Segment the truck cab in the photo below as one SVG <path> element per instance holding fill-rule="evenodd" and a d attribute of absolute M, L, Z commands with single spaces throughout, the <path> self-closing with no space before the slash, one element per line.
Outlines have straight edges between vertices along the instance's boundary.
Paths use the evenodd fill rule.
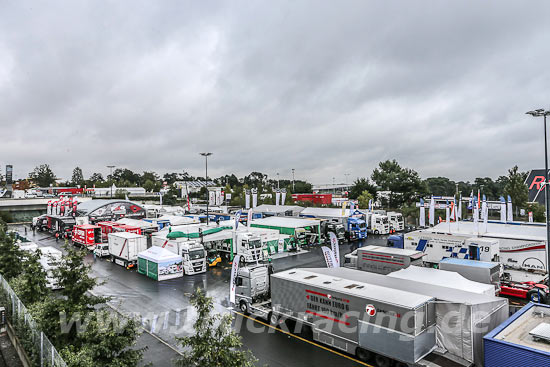
<path fill-rule="evenodd" d="M 234 249 L 236 250 L 236 254 L 240 254 L 244 259 L 246 263 L 258 262 L 264 260 L 263 254 L 262 243 L 260 236 L 253 233 L 236 233 L 234 240 L 236 241 L 236 245 Z"/>
<path fill-rule="evenodd" d="M 263 264 L 261 265 L 251 265 L 239 268 L 235 282 L 235 304 L 241 312 L 246 314 L 253 313 L 264 318 L 269 319 L 270 307 L 270 281 L 269 277 L 272 272 L 271 266 Z"/>
<path fill-rule="evenodd" d="M 109 244 L 107 243 L 99 243 L 97 244 L 96 245 L 94 251 L 93 249 L 94 254 L 98 257 L 105 257 L 110 255 L 109 250 Z"/>
<path fill-rule="evenodd" d="M 397 231 L 403 231 L 404 229 L 404 219 L 402 214 L 397 212 L 388 212 L 387 215 L 390 226 L 390 230 Z"/>
<path fill-rule="evenodd" d="M 368 213 L 368 224 L 369 222 L 368 230 L 372 233 L 377 235 L 380 234 L 388 234 L 390 231 L 389 221 L 387 215 L 372 213 Z"/>
<path fill-rule="evenodd" d="M 347 230 L 348 234 L 348 237 L 350 241 L 363 239 L 367 238 L 367 226 L 366 221 L 360 218 L 350 217 L 347 221 L 348 226 Z"/>
<path fill-rule="evenodd" d="M 403 235 L 391 235 L 388 237 L 387 244 L 388 247 L 404 249 L 404 239 Z"/>
<path fill-rule="evenodd" d="M 203 245 L 201 243 L 191 242 L 183 242 L 180 247 L 180 254 L 182 258 L 183 262 L 184 274 L 189 275 L 193 275 L 202 273 L 206 272 L 206 252 Z"/>

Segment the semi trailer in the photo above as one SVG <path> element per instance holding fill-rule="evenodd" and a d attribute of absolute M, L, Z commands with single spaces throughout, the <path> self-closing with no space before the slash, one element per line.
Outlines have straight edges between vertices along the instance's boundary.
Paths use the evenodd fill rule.
<path fill-rule="evenodd" d="M 357 356 L 363 362 L 373 359 L 377 366 L 389 366 L 395 362 L 411 366 L 448 366 L 460 362 L 465 366 L 483 366 L 482 340 L 485 333 L 508 317 L 508 301 L 498 297 L 464 291 L 425 283 L 343 268 L 320 268 L 292 269 L 272 274 L 266 265 L 238 269 L 235 281 L 235 305 L 243 312 L 267 319 L 273 326 L 288 321 L 296 324 L 296 329 L 304 337 Z"/>
<path fill-rule="evenodd" d="M 392 248 L 381 246 L 368 245 L 355 250 L 351 253 L 345 255 L 344 266 L 349 268 L 372 272 L 380 274 L 388 274 L 395 271 L 406 268 L 412 265 L 419 266 L 423 266 L 423 257 L 426 255 L 420 251 L 403 249 Z"/>
<path fill-rule="evenodd" d="M 345 233 L 345 238 L 350 241 L 366 239 L 367 235 L 367 227 L 365 214 L 357 210 L 350 212 L 350 209 L 324 208 L 309 207 L 304 209 L 300 214 L 300 217 L 309 218 L 325 219 L 334 224 L 343 226 Z M 334 232 L 338 235 L 337 231 Z"/>
<path fill-rule="evenodd" d="M 206 272 L 206 252 L 204 246 L 199 241 L 186 238 L 177 238 L 171 239 L 161 236 L 152 236 L 152 245 L 163 248 L 181 256 L 183 263 L 184 275 L 193 275 Z"/>
<path fill-rule="evenodd" d="M 135 266 L 137 262 L 139 253 L 143 251 L 147 250 L 147 241 L 145 236 L 127 232 L 110 233 L 108 237 L 109 250 L 111 261 L 126 268 Z"/>
<path fill-rule="evenodd" d="M 73 227 L 71 240 L 73 244 L 75 244 L 85 248 L 89 250 L 95 250 L 97 245 L 102 243 L 102 234 L 101 227 L 97 225 L 85 224 L 81 225 L 76 225 Z"/>
<path fill-rule="evenodd" d="M 443 270 L 456 272 L 465 278 L 473 281 L 487 284 L 491 284 L 495 286 L 496 290 L 500 290 L 500 280 L 502 273 L 502 268 L 501 264 L 493 262 L 478 261 L 465 259 L 451 258 L 444 258 L 439 263 L 439 269 Z"/>

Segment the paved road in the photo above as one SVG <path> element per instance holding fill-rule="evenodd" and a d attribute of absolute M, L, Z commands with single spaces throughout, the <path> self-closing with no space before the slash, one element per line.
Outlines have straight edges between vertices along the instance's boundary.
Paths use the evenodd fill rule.
<path fill-rule="evenodd" d="M 95 259 L 90 253 L 85 260 L 92 263 L 92 273 L 103 283 L 94 289 L 95 293 L 111 297 L 109 304 L 118 311 L 125 314 L 138 315 L 145 326 L 155 337 L 144 333 L 138 344 L 149 346 L 144 359 L 156 366 L 169 366 L 177 354 L 178 347 L 175 338 L 191 334 L 194 314 L 189 302 L 190 296 L 197 287 L 206 288 L 209 296 L 213 297 L 216 310 L 221 313 L 230 312 L 228 298 L 228 282 L 231 269 L 229 265 L 213 269 L 204 274 L 157 282 L 103 259 Z M 259 366 L 304 366 L 335 365 L 343 367 L 362 365 L 355 358 L 281 332 L 237 314 L 233 325 L 243 338 L 244 345 L 259 359 Z M 275 271 L 280 271 L 295 267 L 326 267 L 320 248 L 315 248 L 306 253 L 273 260 Z M 29 229 L 27 237 L 40 246 L 53 246 L 61 249 L 61 240 L 57 243 L 51 235 L 38 232 L 34 234 Z M 340 245 L 341 257 L 366 243 L 353 243 Z M 386 244 L 386 237 L 372 237 L 365 241 L 369 244 Z M 16 230 L 24 235 L 24 227 L 18 226 Z M 164 343 L 154 337 L 160 338 Z"/>

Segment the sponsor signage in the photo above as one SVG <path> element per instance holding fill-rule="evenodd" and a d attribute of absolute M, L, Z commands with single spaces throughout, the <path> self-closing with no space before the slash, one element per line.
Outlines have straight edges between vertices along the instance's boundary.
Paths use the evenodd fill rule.
<path fill-rule="evenodd" d="M 545 177 L 545 170 L 543 169 L 530 170 L 525 183 L 528 189 L 528 202 L 537 202 L 542 205 L 546 204 L 545 203 L 545 191 L 544 187 Z"/>

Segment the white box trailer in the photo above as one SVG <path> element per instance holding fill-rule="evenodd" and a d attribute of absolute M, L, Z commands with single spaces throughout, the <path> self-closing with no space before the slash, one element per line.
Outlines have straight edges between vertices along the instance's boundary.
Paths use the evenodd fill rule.
<path fill-rule="evenodd" d="M 62 252 L 54 247 L 49 246 L 45 247 L 39 248 L 41 252 L 41 256 L 39 261 L 44 270 L 46 274 L 46 286 L 54 290 L 60 289 L 62 288 L 56 276 L 55 275 L 55 271 L 58 267 L 62 259 Z"/>
<path fill-rule="evenodd" d="M 502 266 L 500 263 L 479 261 L 453 258 L 447 258 L 440 261 L 439 268 L 443 270 L 455 272 L 470 280 L 487 284 L 491 284 L 495 286 L 497 290 L 500 289 L 500 278 L 502 270 Z"/>
<path fill-rule="evenodd" d="M 349 268 L 372 272 L 380 274 L 388 274 L 395 271 L 406 268 L 412 265 L 419 266 L 423 266 L 423 258 L 426 254 L 416 250 L 403 249 L 381 246 L 369 245 L 355 250 L 351 253 L 345 255 L 344 266 Z"/>
<path fill-rule="evenodd" d="M 434 298 L 409 291 L 390 289 L 349 278 L 347 273 L 343 272 L 336 276 L 329 273 L 322 273 L 315 269 L 290 269 L 289 270 L 273 274 L 271 278 L 271 292 L 272 316 L 291 319 L 303 323 L 302 332 L 308 334 L 316 341 L 358 356 L 366 361 L 370 353 L 377 353 L 377 358 L 385 360 L 391 359 L 404 363 L 415 364 L 436 347 Z M 366 274 L 355 270 L 340 268 L 341 270 L 357 274 Z"/>
<path fill-rule="evenodd" d="M 440 233 L 449 233 L 453 236 L 461 236 L 483 240 L 498 241 L 499 246 L 499 262 L 506 267 L 513 269 L 546 272 L 547 268 L 546 263 L 546 226 L 513 223 L 515 224 L 508 224 L 497 222 L 489 222 L 487 226 L 487 231 L 483 232 L 483 224 L 481 223 L 477 226 L 472 222 L 462 222 L 442 223 L 433 227 L 422 230 L 423 232 Z M 482 260 L 485 261 L 495 261 L 493 260 Z"/>
<path fill-rule="evenodd" d="M 498 240 L 473 237 L 466 235 L 455 235 L 443 233 L 435 233 L 430 231 L 420 230 L 404 234 L 404 249 L 421 251 L 426 254 L 424 261 L 430 264 L 435 265 L 445 258 L 456 258 L 494 262 L 499 262 L 499 244 Z"/>
<path fill-rule="evenodd" d="M 108 235 L 109 250 L 111 261 L 119 265 L 126 267 L 132 267 L 137 263 L 138 255 L 141 252 L 147 250 L 147 240 L 145 236 L 127 232 L 115 232 Z"/>

